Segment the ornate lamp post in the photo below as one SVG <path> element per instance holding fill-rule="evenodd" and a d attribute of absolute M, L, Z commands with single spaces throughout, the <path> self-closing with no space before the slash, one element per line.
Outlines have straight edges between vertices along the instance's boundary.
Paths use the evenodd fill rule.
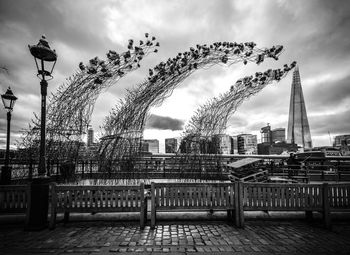
<path fill-rule="evenodd" d="M 40 150 L 40 154 L 38 172 L 39 177 L 46 176 L 46 161 L 45 157 L 46 151 L 46 105 L 47 87 L 48 85 L 47 80 L 52 80 L 52 73 L 56 63 L 57 59 L 57 55 L 55 51 L 51 49 L 45 36 L 43 35 L 38 44 L 33 46 L 28 45 L 29 49 L 35 60 L 36 65 L 38 72 L 37 76 L 41 79 L 40 83 L 41 87 L 41 127 Z M 46 79 L 47 76 L 50 79 Z"/>
<path fill-rule="evenodd" d="M 45 36 L 42 36 L 37 45 L 28 45 L 30 52 L 34 58 L 38 72 L 37 75 L 40 80 L 41 90 L 41 123 L 40 154 L 38 172 L 39 178 L 33 179 L 31 186 L 31 202 L 28 210 L 26 224 L 26 230 L 39 230 L 47 227 L 48 209 L 49 187 L 50 178 L 46 178 L 47 169 L 46 168 L 46 160 L 45 156 L 46 152 L 46 105 L 47 87 L 48 85 L 47 80 L 52 80 L 52 73 L 57 60 L 57 55 L 55 51 L 50 48 Z"/>
<path fill-rule="evenodd" d="M 7 141 L 6 145 L 5 164 L 3 168 L 2 167 L 1 180 L 1 184 L 10 184 L 11 180 L 11 169 L 9 166 L 9 155 L 10 135 L 10 131 L 11 113 L 12 111 L 17 98 L 12 92 L 11 88 L 9 87 L 6 92 L 5 94 L 1 95 L 2 100 L 5 108 L 7 111 Z"/>

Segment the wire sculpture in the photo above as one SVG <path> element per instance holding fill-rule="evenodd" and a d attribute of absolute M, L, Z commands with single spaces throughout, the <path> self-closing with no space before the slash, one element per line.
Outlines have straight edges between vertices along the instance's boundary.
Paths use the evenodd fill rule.
<path fill-rule="evenodd" d="M 249 62 L 259 64 L 268 58 L 277 60 L 284 47 L 279 45 L 268 48 L 258 48 L 254 42 L 239 43 L 233 42 L 216 42 L 210 45 L 198 45 L 163 62 L 150 69 L 147 79 L 127 91 L 125 98 L 120 100 L 119 102 L 106 118 L 103 124 L 103 135 L 101 139 L 99 148 L 100 166 L 110 169 L 110 165 L 118 160 L 139 157 L 141 150 L 141 141 L 150 108 L 162 104 L 165 99 L 170 96 L 175 88 L 197 70 L 210 68 L 216 65 L 230 66 L 241 62 L 245 65 Z M 104 90 L 118 82 L 120 78 L 140 67 L 140 61 L 151 52 L 157 52 L 159 44 L 155 37 L 151 37 L 146 33 L 146 39 L 135 46 L 133 40 L 129 40 L 128 50 L 121 54 L 111 50 L 107 54 L 107 59 L 101 60 L 97 57 L 91 59 L 87 65 L 80 63 L 78 71 L 66 80 L 50 98 L 47 111 L 47 154 L 48 160 L 66 160 L 73 162 L 78 158 L 79 150 L 82 144 L 82 134 L 86 133 L 97 98 Z M 191 120 L 185 132 L 186 136 L 208 136 L 222 132 L 226 128 L 227 120 L 245 98 L 260 91 L 265 85 L 286 75 L 287 69 L 293 66 L 283 69 L 269 70 L 254 77 L 245 77 L 240 84 L 232 87 L 230 91 L 212 100 L 198 110 L 195 116 Z M 23 135 L 22 147 L 30 148 L 30 156 L 37 155 L 39 140 L 40 120 L 35 114 L 35 119 Z M 133 165 L 132 161 L 125 161 L 125 165 Z"/>
<path fill-rule="evenodd" d="M 141 140 L 148 114 L 149 109 L 153 106 L 160 105 L 165 99 L 171 95 L 174 89 L 178 86 L 188 77 L 197 70 L 202 69 L 207 69 L 215 65 L 221 64 L 229 66 L 242 61 L 245 65 L 249 62 L 261 63 L 267 58 L 272 58 L 278 61 L 278 56 L 282 53 L 283 47 L 279 45 L 268 48 L 257 48 L 254 42 L 239 43 L 233 42 L 217 42 L 210 45 L 198 45 L 183 53 L 179 53 L 173 58 L 169 58 L 166 62 L 162 62 L 149 71 L 148 79 L 137 85 L 127 93 L 125 98 L 120 101 L 106 118 L 103 125 L 104 133 L 100 143 L 100 147 L 99 152 L 101 160 L 109 161 L 125 157 L 136 156 L 140 154 Z"/>
<path fill-rule="evenodd" d="M 146 33 L 144 41 L 140 40 L 138 45 L 134 44 L 134 40 L 130 39 L 128 45 L 128 50 L 120 54 L 113 50 L 109 50 L 106 55 L 106 59 L 102 60 L 97 57 L 91 59 L 87 65 L 80 62 L 78 71 L 66 80 L 50 98 L 47 111 L 47 154 L 49 159 L 57 158 L 64 159 L 75 158 L 82 143 L 82 134 L 85 134 L 89 126 L 95 103 L 98 97 L 103 91 L 117 83 L 124 76 L 140 67 L 140 63 L 144 57 L 153 52 L 158 52 L 159 42 L 156 42 L 156 38 Z M 27 148 L 38 147 L 33 144 L 39 140 L 40 130 L 40 119 L 36 114 L 28 130 L 24 130 L 22 137 L 21 147 Z"/>
<path fill-rule="evenodd" d="M 224 134 L 227 127 L 227 123 L 229 119 L 236 111 L 243 101 L 256 94 L 269 84 L 275 81 L 279 82 L 282 79 L 297 65 L 295 61 L 288 65 L 286 63 L 282 69 L 269 69 L 264 72 L 256 72 L 255 75 L 247 76 L 238 80 L 235 84 L 231 86 L 230 90 L 208 101 L 203 105 L 198 108 L 186 126 L 183 135 L 182 143 L 184 147 L 183 150 L 186 152 L 200 152 L 201 145 L 210 144 L 215 135 L 219 135 Z M 217 147 L 214 144 L 213 147 Z"/>

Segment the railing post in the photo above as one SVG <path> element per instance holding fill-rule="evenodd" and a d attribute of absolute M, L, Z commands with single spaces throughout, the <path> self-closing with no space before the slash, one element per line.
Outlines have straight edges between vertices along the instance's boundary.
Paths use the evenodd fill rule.
<path fill-rule="evenodd" d="M 29 183 L 28 182 L 26 190 L 27 202 L 26 216 L 25 225 L 27 226 L 29 223 L 30 210 L 31 206 L 31 184 Z"/>
<path fill-rule="evenodd" d="M 151 184 L 151 227 L 152 229 L 155 228 L 156 220 L 156 214 L 155 197 L 155 185 L 153 181 Z"/>
<path fill-rule="evenodd" d="M 244 200 L 243 196 L 244 188 L 244 184 L 243 182 L 239 182 L 239 206 L 240 204 L 239 208 L 240 212 L 239 211 L 240 219 L 240 227 L 243 228 L 244 228 Z"/>
<path fill-rule="evenodd" d="M 322 189 L 323 209 L 323 217 L 324 223 L 326 228 L 329 229 L 331 228 L 331 220 L 330 211 L 329 198 L 329 194 L 328 183 L 323 183 Z"/>
<path fill-rule="evenodd" d="M 83 179 L 84 175 L 85 162 L 83 159 L 81 162 L 82 165 L 81 170 L 81 176 Z"/>
<path fill-rule="evenodd" d="M 144 184 L 142 181 L 140 184 L 140 198 L 141 202 L 140 215 L 140 228 L 143 229 L 144 229 L 145 225 L 145 221 L 146 219 L 147 221 L 147 215 L 146 218 L 145 220 L 145 200 L 144 189 Z"/>
<path fill-rule="evenodd" d="M 234 197 L 235 211 L 235 215 L 234 222 L 237 227 L 239 227 L 240 221 L 240 217 L 239 212 L 240 214 L 239 195 L 239 182 L 236 181 L 234 184 Z"/>
<path fill-rule="evenodd" d="M 244 207 L 243 194 L 243 187 L 244 183 L 242 182 L 236 182 L 235 185 L 235 194 L 236 192 L 235 199 L 235 216 L 236 226 L 240 228 L 244 228 L 244 210 L 243 205 Z"/>
<path fill-rule="evenodd" d="M 93 167 L 92 164 L 92 160 L 90 160 L 90 178 L 92 178 Z"/>
<path fill-rule="evenodd" d="M 57 198 L 56 187 L 56 183 L 52 183 L 51 186 L 51 211 L 50 216 L 49 229 L 51 230 L 55 228 L 56 217 L 57 211 Z"/>

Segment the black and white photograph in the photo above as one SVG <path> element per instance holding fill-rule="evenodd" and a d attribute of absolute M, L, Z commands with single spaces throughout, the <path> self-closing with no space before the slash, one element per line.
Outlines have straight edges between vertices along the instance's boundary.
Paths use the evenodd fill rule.
<path fill-rule="evenodd" d="M 0 228 L 0 254 L 234 254 L 350 254 L 350 2 L 346 0 L 172 0 L 0 0 Z"/>

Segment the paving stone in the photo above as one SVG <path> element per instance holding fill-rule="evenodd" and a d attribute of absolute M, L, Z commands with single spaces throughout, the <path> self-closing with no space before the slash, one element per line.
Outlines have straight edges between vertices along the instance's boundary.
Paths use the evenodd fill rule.
<path fill-rule="evenodd" d="M 199 222 L 188 224 L 180 222 L 168 224 L 162 221 L 153 231 L 148 227 L 143 230 L 139 229 L 137 223 L 94 222 L 82 223 L 71 222 L 63 227 L 59 224 L 54 231 L 24 232 L 19 226 L 0 228 L 0 254 L 21 254 L 25 253 L 38 254 L 82 254 L 137 253 L 168 253 L 181 254 L 199 252 L 199 253 L 228 254 L 234 252 L 241 254 L 253 254 L 257 253 L 270 254 L 346 254 L 350 249 L 350 222 L 343 222 L 340 226 L 334 225 L 332 231 L 326 230 L 319 224 L 312 224 L 304 222 L 279 222 L 247 221 L 245 229 L 239 229 L 225 222 Z"/>

